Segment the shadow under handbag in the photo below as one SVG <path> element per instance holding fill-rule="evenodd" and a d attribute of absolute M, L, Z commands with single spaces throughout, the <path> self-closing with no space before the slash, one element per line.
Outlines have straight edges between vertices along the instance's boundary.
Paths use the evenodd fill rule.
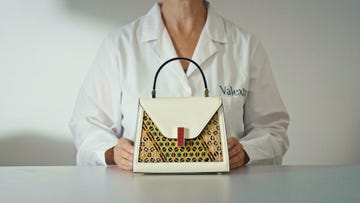
<path fill-rule="evenodd" d="M 153 85 L 152 98 L 140 98 L 138 109 L 138 118 L 134 151 L 133 168 L 133 172 L 150 173 L 186 173 L 209 172 L 229 172 L 229 161 L 223 107 L 221 97 L 209 97 L 205 75 L 198 64 L 192 60 L 187 58 L 177 57 L 169 60 L 162 64 L 156 72 Z M 186 97 L 156 98 L 156 91 L 155 91 L 158 74 L 165 65 L 175 60 L 185 60 L 194 64 L 199 70 L 202 76 L 205 88 L 204 93 L 204 97 Z"/>

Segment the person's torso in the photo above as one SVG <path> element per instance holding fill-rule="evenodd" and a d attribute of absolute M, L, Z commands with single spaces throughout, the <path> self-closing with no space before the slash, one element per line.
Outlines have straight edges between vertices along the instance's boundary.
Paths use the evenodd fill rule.
<path fill-rule="evenodd" d="M 228 42 L 225 43 L 212 40 L 207 36 L 205 32 L 201 35 L 192 59 L 200 65 L 205 75 L 207 81 L 210 96 L 221 96 L 223 103 L 227 134 L 227 136 L 236 136 L 240 138 L 243 136 L 243 124 L 244 104 L 246 99 L 249 83 L 249 48 L 250 50 L 249 34 L 236 27 L 232 24 L 225 21 L 224 24 L 227 31 Z M 119 68 L 122 94 L 121 99 L 121 110 L 122 114 L 121 123 L 123 131 L 121 135 L 132 140 L 135 138 L 139 98 L 150 97 L 155 74 L 160 65 L 170 58 L 176 57 L 176 53 L 166 30 L 161 31 L 161 38 L 157 40 L 147 41 L 143 40 L 143 29 L 144 18 L 141 19 L 123 28 L 116 34 L 117 39 L 119 62 Z M 157 93 L 157 97 L 182 97 L 195 96 L 199 97 L 204 96 L 204 84 L 200 73 L 192 63 L 185 74 L 179 61 L 174 61 L 165 66 L 159 75 L 156 88 Z"/>

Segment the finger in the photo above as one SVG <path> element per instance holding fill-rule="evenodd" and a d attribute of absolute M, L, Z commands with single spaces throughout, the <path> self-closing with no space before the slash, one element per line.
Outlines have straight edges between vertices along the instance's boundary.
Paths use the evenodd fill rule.
<path fill-rule="evenodd" d="M 129 161 L 132 161 L 133 159 L 133 154 L 130 153 L 126 151 L 122 148 L 118 147 L 115 147 L 114 150 L 114 157 L 124 158 L 125 159 Z"/>
<path fill-rule="evenodd" d="M 230 169 L 235 169 L 240 167 L 243 165 L 240 163 L 235 163 L 231 165 L 230 164 Z"/>
<path fill-rule="evenodd" d="M 118 165 L 119 168 L 126 171 L 130 171 L 133 169 L 129 166 L 123 165 Z"/>
<path fill-rule="evenodd" d="M 237 142 L 237 139 L 234 137 L 229 137 L 227 141 L 228 145 L 228 149 L 232 149 Z"/>
<path fill-rule="evenodd" d="M 132 162 L 122 158 L 120 158 L 117 162 L 117 166 L 122 169 L 125 170 L 132 170 Z"/>
<path fill-rule="evenodd" d="M 121 148 L 127 152 L 131 154 L 133 154 L 134 147 L 133 146 L 130 142 L 125 142 L 121 145 L 120 146 Z"/>
<path fill-rule="evenodd" d="M 119 152 L 119 154 L 120 156 L 125 159 L 129 161 L 132 161 L 133 159 L 133 155 L 126 151 L 122 150 Z"/>
<path fill-rule="evenodd" d="M 244 160 L 243 162 L 244 158 L 245 157 L 240 156 L 236 156 L 230 159 L 230 165 L 238 163 L 243 164 Z"/>
<path fill-rule="evenodd" d="M 242 165 L 239 163 L 235 163 L 230 165 L 230 169 L 234 169 L 239 167 Z"/>
<path fill-rule="evenodd" d="M 232 158 L 235 156 L 240 155 L 241 155 L 242 151 L 242 147 L 238 144 L 239 145 L 235 145 L 230 151 L 229 149 L 229 157 Z"/>
<path fill-rule="evenodd" d="M 231 164 L 232 163 L 239 162 L 243 162 L 245 157 L 244 156 L 243 154 L 239 154 L 231 158 L 230 159 Z"/>
<path fill-rule="evenodd" d="M 128 144 L 132 145 L 133 147 L 134 143 L 132 140 L 125 138 L 121 138 L 118 140 L 118 144 L 122 145 L 127 143 Z"/>

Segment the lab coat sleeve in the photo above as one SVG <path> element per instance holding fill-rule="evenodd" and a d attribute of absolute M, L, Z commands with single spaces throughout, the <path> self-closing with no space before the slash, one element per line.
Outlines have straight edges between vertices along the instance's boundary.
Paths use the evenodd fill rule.
<path fill-rule="evenodd" d="M 250 77 L 248 94 L 244 106 L 244 136 L 240 141 L 248 155 L 250 160 L 249 160 L 248 164 L 282 164 L 282 159 L 289 146 L 289 142 L 287 134 L 287 130 L 289 122 L 289 115 L 281 99 L 273 77 L 268 57 L 263 47 L 259 41 L 255 41 L 251 49 L 250 56 Z"/>
<path fill-rule="evenodd" d="M 77 149 L 77 165 L 106 165 L 105 158 L 105 154 L 106 150 L 116 145 L 122 131 L 121 122 L 120 102 L 121 98 L 121 90 L 119 78 L 119 72 L 117 66 L 118 59 L 116 47 L 116 43 L 109 37 L 104 40 L 92 65 L 83 83 L 78 96 L 73 114 L 69 124 Z"/>

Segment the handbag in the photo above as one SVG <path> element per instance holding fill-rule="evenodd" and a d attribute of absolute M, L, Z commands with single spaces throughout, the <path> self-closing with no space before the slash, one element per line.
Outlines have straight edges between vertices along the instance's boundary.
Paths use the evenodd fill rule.
<path fill-rule="evenodd" d="M 209 93 L 205 76 L 199 65 L 194 61 L 190 59 L 181 57 L 177 57 L 168 60 L 160 66 L 155 75 L 152 93 L 152 98 L 139 98 L 138 113 L 136 136 L 134 147 L 133 172 L 150 173 L 183 173 L 218 172 L 229 172 L 229 161 L 226 134 L 223 107 L 221 97 L 208 97 Z M 204 84 L 204 97 L 183 97 L 161 98 L 156 98 L 156 83 L 159 73 L 165 65 L 176 60 L 185 60 L 195 65 L 201 73 Z"/>

